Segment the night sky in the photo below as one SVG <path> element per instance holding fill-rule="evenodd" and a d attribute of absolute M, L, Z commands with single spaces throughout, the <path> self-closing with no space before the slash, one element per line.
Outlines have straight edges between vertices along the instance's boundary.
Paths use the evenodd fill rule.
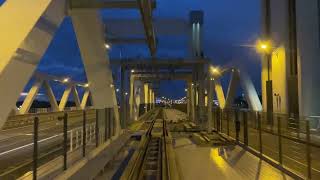
<path fill-rule="evenodd" d="M 219 65 L 229 65 L 234 64 L 241 67 L 243 70 L 247 71 L 252 78 L 257 89 L 260 93 L 260 63 L 257 52 L 243 45 L 254 44 L 260 33 L 260 2 L 256 0 L 246 0 L 244 1 L 234 0 L 158 0 L 156 9 L 154 12 L 154 19 L 169 18 L 183 18 L 188 19 L 189 10 L 203 10 L 205 15 L 204 22 L 204 40 L 203 44 L 204 48 L 204 54 L 211 59 L 212 63 Z M 86 80 L 80 54 L 70 18 L 69 17 L 64 20 L 38 67 L 38 71 L 44 72 L 50 74 L 69 76 L 76 80 L 82 81 Z M 158 36 L 158 50 L 157 55 L 160 57 L 186 57 L 188 54 L 187 43 L 188 37 L 181 35 L 182 36 L 168 37 Z M 146 45 L 123 45 L 121 46 L 112 46 L 110 54 L 110 58 L 119 58 L 120 50 L 122 57 L 149 57 L 148 49 Z M 160 96 L 167 96 L 175 98 L 184 96 L 184 82 L 162 82 L 160 88 Z M 101 13 L 103 19 L 108 18 L 140 18 L 140 13 L 136 10 L 103 10 Z M 56 88 L 61 93 L 63 88 L 57 86 Z M 228 79 L 223 79 L 223 84 L 227 83 Z M 26 90 L 31 87 L 27 85 Z M 176 91 L 171 91 L 173 87 Z"/>

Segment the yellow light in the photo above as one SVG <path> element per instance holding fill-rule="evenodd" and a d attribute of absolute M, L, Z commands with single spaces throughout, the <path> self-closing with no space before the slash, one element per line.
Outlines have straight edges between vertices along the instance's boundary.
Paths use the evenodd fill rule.
<path fill-rule="evenodd" d="M 69 82 L 69 78 L 64 78 L 63 81 L 63 83 L 65 83 Z"/>
<path fill-rule="evenodd" d="M 217 167 L 224 172 L 228 171 L 227 170 L 227 167 L 228 165 L 226 161 L 225 162 L 224 158 L 219 155 L 219 149 L 217 148 L 211 148 L 210 153 L 210 158 L 213 163 L 216 164 Z"/>
<path fill-rule="evenodd" d="M 134 73 L 135 72 L 133 68 L 131 71 L 131 73 Z"/>
<path fill-rule="evenodd" d="M 89 83 L 87 83 L 83 86 L 85 87 L 89 87 Z"/>
<path fill-rule="evenodd" d="M 211 73 L 214 75 L 219 75 L 220 74 L 220 70 L 219 67 L 215 67 L 211 66 Z"/>
<path fill-rule="evenodd" d="M 272 45 L 271 41 L 266 41 L 258 40 L 256 44 L 256 50 L 260 53 L 270 53 L 272 49 Z"/>

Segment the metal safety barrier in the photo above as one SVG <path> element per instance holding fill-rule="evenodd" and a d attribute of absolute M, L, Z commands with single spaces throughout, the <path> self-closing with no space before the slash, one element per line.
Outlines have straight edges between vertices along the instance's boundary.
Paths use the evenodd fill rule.
<path fill-rule="evenodd" d="M 32 177 L 33 179 L 37 179 L 43 167 L 48 163 L 58 159 L 58 164 L 55 166 L 59 166 L 61 170 L 67 170 L 69 166 L 80 160 L 88 154 L 89 152 L 98 147 L 114 136 L 116 132 L 114 112 L 112 108 L 108 108 L 104 109 L 96 109 L 71 111 L 55 113 L 51 114 L 51 116 L 47 113 L 36 114 L 32 115 L 32 123 L 30 123 L 30 134 L 32 137 L 31 142 L 20 147 L 12 149 L 2 153 L 3 154 L 9 155 L 13 153 L 18 154 L 21 158 L 13 161 L 10 167 L 0 170 L 0 179 L 16 179 L 20 177 Z M 48 130 L 48 122 L 50 122 L 51 128 Z M 30 151 L 31 154 L 25 153 Z"/>
<path fill-rule="evenodd" d="M 267 113 L 236 109 L 225 109 L 213 108 L 212 124 L 214 129 L 223 134 L 237 141 L 241 145 L 257 155 L 290 174 L 303 178 L 314 179 L 320 179 L 320 132 L 316 129 L 318 119 L 314 119 L 306 117 L 302 118 L 294 117 L 285 114 L 273 113 L 270 117 Z"/>

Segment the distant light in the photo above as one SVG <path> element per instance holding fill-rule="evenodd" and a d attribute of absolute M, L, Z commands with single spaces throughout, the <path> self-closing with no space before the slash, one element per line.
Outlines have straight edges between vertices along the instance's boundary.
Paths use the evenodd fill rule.
<path fill-rule="evenodd" d="M 115 86 L 112 84 L 110 84 L 110 87 L 113 88 Z"/>
<path fill-rule="evenodd" d="M 68 78 L 64 78 L 62 82 L 65 83 L 69 82 L 70 79 Z"/>
<path fill-rule="evenodd" d="M 116 92 L 119 92 L 119 89 L 117 87 Z"/>
<path fill-rule="evenodd" d="M 85 87 L 89 87 L 89 83 L 87 83 L 83 86 Z"/>
<path fill-rule="evenodd" d="M 127 91 L 126 93 L 125 91 L 125 95 L 128 95 Z"/>
<path fill-rule="evenodd" d="M 135 72 L 133 68 L 131 71 L 131 73 L 134 73 Z"/>
<path fill-rule="evenodd" d="M 193 82 L 191 85 L 194 86 Z"/>
<path fill-rule="evenodd" d="M 112 47 L 108 44 L 105 44 L 106 49 L 110 49 Z"/>
<path fill-rule="evenodd" d="M 189 90 L 185 89 L 185 93 L 186 92 Z"/>

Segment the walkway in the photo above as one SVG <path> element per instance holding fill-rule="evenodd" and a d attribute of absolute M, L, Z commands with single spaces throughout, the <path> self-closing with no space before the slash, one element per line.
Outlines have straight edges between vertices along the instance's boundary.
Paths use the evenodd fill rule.
<path fill-rule="evenodd" d="M 238 180 L 242 179 L 247 180 L 255 179 L 257 180 L 284 179 L 288 180 L 293 179 L 264 161 L 260 159 L 248 152 L 237 146 L 230 145 L 226 147 L 200 147 L 192 143 L 191 139 L 185 138 L 181 138 L 176 140 L 175 147 L 175 152 L 178 165 L 180 167 L 180 171 L 182 175 L 182 179 L 187 180 L 196 180 L 194 179 L 209 180 L 215 179 L 224 180 Z"/>

